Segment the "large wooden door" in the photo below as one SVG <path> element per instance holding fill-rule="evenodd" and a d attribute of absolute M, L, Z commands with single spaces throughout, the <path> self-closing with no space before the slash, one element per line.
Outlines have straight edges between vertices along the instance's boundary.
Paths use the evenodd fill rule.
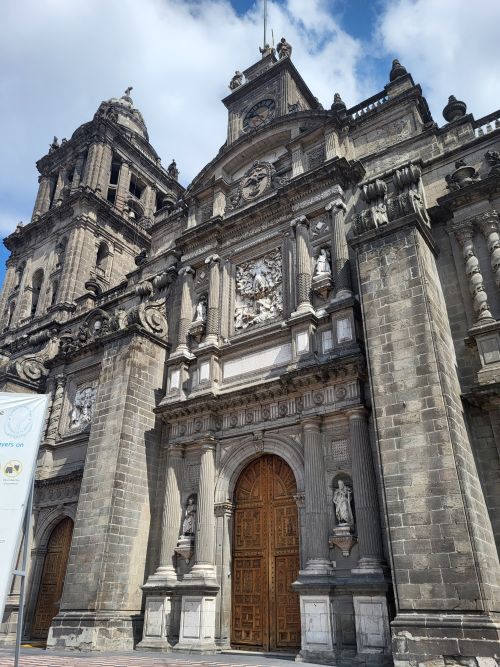
<path fill-rule="evenodd" d="M 264 455 L 250 464 L 242 473 L 236 486 L 233 545 L 232 607 L 232 644 L 237 647 L 258 650 L 292 650 L 300 647 L 300 617 L 298 596 L 290 586 L 297 578 L 299 567 L 299 539 L 297 507 L 293 496 L 296 492 L 296 483 L 292 470 L 281 458 L 271 455 Z"/>
<path fill-rule="evenodd" d="M 58 606 L 62 593 L 73 529 L 73 521 L 69 518 L 65 518 L 55 527 L 50 537 L 44 562 L 41 580 L 35 612 L 31 630 L 31 639 L 46 639 L 53 619 L 59 610 Z"/>

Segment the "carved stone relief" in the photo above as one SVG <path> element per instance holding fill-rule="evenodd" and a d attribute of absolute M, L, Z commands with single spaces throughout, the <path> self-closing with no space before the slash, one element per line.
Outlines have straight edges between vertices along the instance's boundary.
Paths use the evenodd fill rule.
<path fill-rule="evenodd" d="M 73 431 L 79 431 L 83 430 L 91 423 L 95 407 L 96 391 L 96 387 L 87 386 L 78 389 L 73 400 L 73 405 L 70 416 L 70 429 Z"/>
<path fill-rule="evenodd" d="M 234 326 L 236 330 L 241 330 L 277 317 L 282 313 L 283 307 L 282 284 L 282 259 L 280 249 L 275 249 L 262 257 L 245 263 L 236 268 L 236 297 Z"/>

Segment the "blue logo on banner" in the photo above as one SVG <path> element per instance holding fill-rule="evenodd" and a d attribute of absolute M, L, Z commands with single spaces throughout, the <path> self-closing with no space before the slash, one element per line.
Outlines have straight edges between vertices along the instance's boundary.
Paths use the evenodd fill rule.
<path fill-rule="evenodd" d="M 18 406 L 7 411 L 7 417 L 4 428 L 5 432 L 8 436 L 19 438 L 24 436 L 31 431 L 33 421 L 32 416 L 32 411 L 26 406 Z"/>

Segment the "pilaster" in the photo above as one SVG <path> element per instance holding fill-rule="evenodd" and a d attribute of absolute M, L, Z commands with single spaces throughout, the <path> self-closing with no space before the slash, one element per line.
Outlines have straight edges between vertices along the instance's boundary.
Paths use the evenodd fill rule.
<path fill-rule="evenodd" d="M 295 313 L 291 317 L 314 312 L 310 299 L 312 275 L 311 257 L 309 247 L 309 222 L 306 216 L 300 216 L 291 223 L 295 230 L 296 240 L 296 289 L 297 307 Z"/>

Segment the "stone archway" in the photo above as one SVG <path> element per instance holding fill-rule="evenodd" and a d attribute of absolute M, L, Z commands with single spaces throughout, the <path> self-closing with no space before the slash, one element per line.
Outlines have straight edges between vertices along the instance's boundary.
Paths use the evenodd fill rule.
<path fill-rule="evenodd" d="M 58 612 L 58 608 L 63 588 L 73 529 L 73 522 L 71 518 L 65 517 L 53 528 L 48 541 L 33 619 L 30 634 L 30 638 L 45 640 L 54 617 Z"/>
<path fill-rule="evenodd" d="M 295 498 L 297 486 L 294 474 L 290 466 L 276 454 L 265 454 L 250 462 L 239 475 L 234 494 L 234 516 L 232 562 L 232 603 L 231 644 L 237 647 L 263 651 L 276 650 L 288 651 L 300 648 L 300 623 L 299 600 L 291 585 L 297 578 L 299 570 L 299 530 L 298 513 Z"/>

